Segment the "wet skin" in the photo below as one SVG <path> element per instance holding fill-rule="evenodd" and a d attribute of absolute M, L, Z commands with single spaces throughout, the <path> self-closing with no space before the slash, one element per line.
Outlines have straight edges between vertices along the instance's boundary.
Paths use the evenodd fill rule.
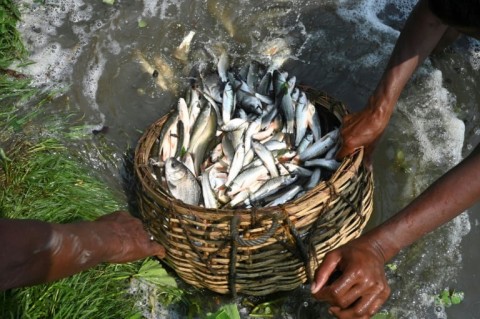
<path fill-rule="evenodd" d="M 12 288 L 26 286 L 53 281 L 62 278 L 75 274 L 104 262 L 115 263 L 122 263 L 136 260 L 152 256 L 164 257 L 165 253 L 164 248 L 150 238 L 141 221 L 126 212 L 119 211 L 104 216 L 94 221 L 88 221 L 66 224 L 56 224 L 33 220 L 0 219 L 0 242 L 4 243 L 0 251 L 0 291 Z"/>
<path fill-rule="evenodd" d="M 384 265 L 401 250 L 455 217 L 471 206 L 480 199 L 480 148 L 478 147 L 459 164 L 440 178 L 410 204 L 391 218 L 362 236 L 327 254 L 324 260 L 317 270 L 315 279 L 312 285 L 312 293 L 317 299 L 325 301 L 331 305 L 330 312 L 338 318 L 369 318 L 377 312 L 390 295 L 390 290 L 385 276 Z M 363 145 L 366 152 L 366 165 L 370 167 L 370 156 L 387 125 L 399 97 L 406 84 L 419 65 L 437 48 L 444 46 L 458 36 L 458 32 L 478 36 L 478 30 L 470 28 L 449 27 L 431 12 L 426 1 L 421 0 L 413 10 L 397 42 L 386 69 L 376 89 L 361 112 L 347 116 L 344 120 L 341 135 L 343 145 L 336 157 L 342 158 Z M 339 270 L 341 275 L 332 283 L 328 283 L 331 275 Z"/>

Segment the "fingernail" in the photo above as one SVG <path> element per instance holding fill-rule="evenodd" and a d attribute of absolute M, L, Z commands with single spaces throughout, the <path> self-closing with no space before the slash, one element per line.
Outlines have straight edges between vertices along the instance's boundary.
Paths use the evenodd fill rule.
<path fill-rule="evenodd" d="M 313 283 L 311 285 L 311 291 L 312 293 L 316 292 L 316 285 L 317 284 Z"/>

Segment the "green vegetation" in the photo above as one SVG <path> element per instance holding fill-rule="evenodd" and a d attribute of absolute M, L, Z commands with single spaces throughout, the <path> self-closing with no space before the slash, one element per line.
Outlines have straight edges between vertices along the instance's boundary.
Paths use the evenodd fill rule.
<path fill-rule="evenodd" d="M 18 61 L 17 68 L 29 58 L 15 26 L 20 16 L 12 2 L 0 0 L 0 218 L 29 218 L 61 223 L 79 220 L 94 220 L 103 214 L 127 207 L 125 201 L 117 197 L 86 164 L 80 152 L 68 149 L 64 143 L 81 143 L 82 149 L 94 151 L 102 162 L 109 163 L 113 160 L 112 151 L 99 140 L 94 141 L 82 126 L 68 126 L 68 119 L 80 116 L 69 114 L 49 114 L 44 108 L 57 92 L 42 92 L 33 86 L 27 77 L 9 68 Z M 189 288 L 184 290 L 178 288 L 175 280 L 155 259 L 119 265 L 105 264 L 65 279 L 48 284 L 0 292 L 0 318 L 116 318 L 143 318 L 143 312 L 154 312 L 155 307 L 175 306 L 189 318 L 205 317 L 208 309 L 218 308 L 218 304 L 206 305 L 204 294 Z M 236 308 L 224 306 L 210 318 L 233 318 Z M 137 288 L 146 286 L 147 291 Z"/>
<path fill-rule="evenodd" d="M 16 24 L 20 17 L 20 13 L 12 2 L 8 0 L 0 0 L 0 35 L 1 33 L 0 42 L 0 69 L 6 69 L 15 61 L 23 61 L 26 56 L 26 51 L 22 41 L 21 42 L 20 36 L 16 28 Z"/>
<path fill-rule="evenodd" d="M 44 137 L 40 133 L 45 131 L 50 123 L 35 124 L 34 120 L 50 97 L 30 85 L 30 80 L 18 72 L 9 69 L 14 62 L 23 63 L 27 60 L 27 53 L 15 28 L 20 16 L 12 1 L 0 0 L 0 217 L 9 218 L 32 218 L 55 222 L 68 222 L 81 219 L 93 219 L 124 206 L 83 164 L 81 159 L 74 156 L 56 139 Z M 137 273 L 140 267 L 140 262 L 120 265 L 102 265 L 72 277 L 49 284 L 7 291 L 0 294 L 0 318 L 127 318 L 139 312 L 135 307 L 135 299 L 132 295 L 127 298 L 129 278 Z"/>
<path fill-rule="evenodd" d="M 464 293 L 460 291 L 451 290 L 449 289 L 444 289 L 439 295 L 435 296 L 435 303 L 442 306 L 447 307 L 458 304 L 462 302 L 464 298 Z"/>

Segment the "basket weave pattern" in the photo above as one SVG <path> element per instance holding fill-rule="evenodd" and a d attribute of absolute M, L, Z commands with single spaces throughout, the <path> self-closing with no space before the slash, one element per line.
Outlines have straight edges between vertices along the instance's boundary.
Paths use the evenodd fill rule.
<path fill-rule="evenodd" d="M 153 171 L 148 163 L 153 146 L 168 115 L 166 115 L 151 125 L 139 141 L 135 154 L 135 171 L 138 181 L 138 192 L 139 206 L 144 222 L 157 241 L 165 247 L 167 254 L 165 260 L 185 282 L 223 294 L 241 294 L 261 296 L 280 291 L 292 290 L 304 283 L 313 280 L 314 271 L 327 252 L 359 236 L 364 228 L 373 210 L 373 174 L 362 166 L 363 153 L 362 149 L 345 158 L 339 168 L 327 181 L 323 181 L 300 198 L 277 207 L 246 209 L 208 209 L 186 204 L 171 197 L 152 176 Z M 340 121 L 347 112 L 343 104 L 322 92 L 307 90 L 310 99 L 317 107 L 334 115 Z"/>

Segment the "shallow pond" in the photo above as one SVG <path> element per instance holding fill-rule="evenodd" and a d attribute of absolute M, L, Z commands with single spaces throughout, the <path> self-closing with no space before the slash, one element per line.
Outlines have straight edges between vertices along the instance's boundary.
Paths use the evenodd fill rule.
<path fill-rule="evenodd" d="M 20 27 L 35 64 L 26 69 L 38 85 L 63 91 L 46 108 L 47 112 L 67 111 L 82 115 L 80 122 L 84 133 L 93 135 L 98 131 L 113 151 L 113 165 L 101 165 L 96 152 L 82 149 L 85 157 L 113 188 L 122 193 L 125 174 L 122 158 L 127 150 L 135 145 L 143 130 L 170 109 L 185 88 L 191 69 L 211 60 L 220 48 L 226 48 L 236 65 L 253 59 L 280 67 L 295 75 L 302 84 L 323 90 L 347 104 L 353 111 L 361 109 L 378 81 L 401 28 L 415 1 L 328 0 L 322 1 L 275 0 L 267 2 L 248 0 L 221 1 L 217 0 L 192 1 L 172 0 L 117 1 L 112 5 L 99 1 L 95 2 L 48 0 L 41 4 L 28 4 L 20 0 L 24 20 Z M 369 227 L 375 226 L 403 207 L 438 177 L 465 156 L 479 140 L 478 123 L 480 92 L 477 87 L 480 82 L 480 43 L 463 38 L 451 48 L 424 63 L 403 93 L 387 131 L 376 151 L 374 161 L 375 187 L 375 209 Z M 392 287 L 392 296 L 384 308 L 398 318 L 476 318 L 480 309 L 477 267 L 480 257 L 477 244 L 480 239 L 477 213 L 480 209 L 478 205 L 448 224 L 406 249 L 392 262 L 397 269 L 388 274 Z M 286 318 L 318 318 L 320 314 L 325 315 L 325 307 L 311 300 L 306 287 L 295 292 Z M 434 296 L 447 288 L 463 291 L 466 297 L 461 304 L 446 309 L 434 303 Z M 156 79 L 142 67 L 141 58 L 163 71 Z M 179 49 L 181 41 L 191 39 L 189 51 Z"/>

